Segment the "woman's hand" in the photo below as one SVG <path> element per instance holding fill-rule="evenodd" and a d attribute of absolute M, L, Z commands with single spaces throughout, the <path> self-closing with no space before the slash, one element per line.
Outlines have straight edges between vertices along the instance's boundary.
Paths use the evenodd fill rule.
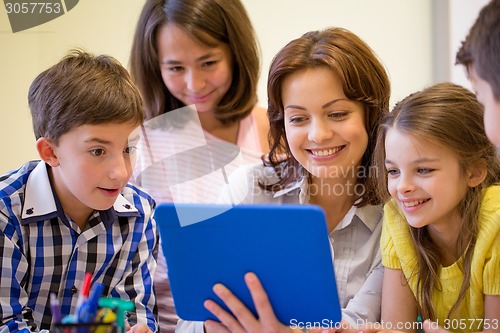
<path fill-rule="evenodd" d="M 258 320 L 253 314 L 231 291 L 221 284 L 216 284 L 213 289 L 215 293 L 225 304 L 230 310 L 232 314 L 226 311 L 216 303 L 210 300 L 205 301 L 204 306 L 208 310 L 220 320 L 220 323 L 212 320 L 205 321 L 205 329 L 206 333 L 259 333 L 263 332 L 284 333 L 289 333 L 293 331 L 290 327 L 279 322 L 269 301 L 268 296 L 258 278 L 254 273 L 247 273 L 245 276 L 245 281 L 250 293 L 258 315 Z"/>

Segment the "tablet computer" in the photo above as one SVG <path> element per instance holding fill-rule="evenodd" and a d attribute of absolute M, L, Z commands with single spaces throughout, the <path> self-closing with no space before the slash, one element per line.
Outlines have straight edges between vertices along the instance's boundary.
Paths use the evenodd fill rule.
<path fill-rule="evenodd" d="M 162 241 L 162 248 L 167 261 L 169 281 L 177 315 L 183 320 L 203 321 L 216 318 L 203 306 L 204 300 L 211 299 L 230 311 L 212 291 L 213 285 L 220 282 L 226 286 L 256 315 L 255 307 L 244 281 L 245 272 L 255 272 L 268 295 L 277 317 L 283 323 L 289 325 L 296 323 L 318 323 L 332 325 L 341 321 L 341 311 L 339 303 L 330 245 L 324 212 L 319 207 L 311 205 L 237 205 L 233 207 L 223 205 L 162 203 L 155 209 L 155 217 Z M 196 217 L 200 222 L 182 223 L 187 216 Z"/>

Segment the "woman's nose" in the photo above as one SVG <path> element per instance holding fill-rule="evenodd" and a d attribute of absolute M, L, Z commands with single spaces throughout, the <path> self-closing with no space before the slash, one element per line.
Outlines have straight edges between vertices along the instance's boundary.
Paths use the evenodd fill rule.
<path fill-rule="evenodd" d="M 311 128 L 310 126 L 308 137 L 309 141 L 317 143 L 320 143 L 331 138 L 333 136 L 333 132 L 331 128 L 330 129 L 326 121 L 320 120 L 313 120 L 311 123 Z"/>

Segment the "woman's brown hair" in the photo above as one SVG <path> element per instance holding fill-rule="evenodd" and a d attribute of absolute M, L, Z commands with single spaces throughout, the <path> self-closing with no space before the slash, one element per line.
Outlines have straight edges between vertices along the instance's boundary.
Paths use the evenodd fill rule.
<path fill-rule="evenodd" d="M 270 123 L 269 141 L 271 149 L 267 163 L 275 168 L 280 176 L 281 181 L 268 189 L 276 191 L 308 174 L 291 154 L 284 128 L 284 110 L 282 100 L 282 91 L 283 83 L 287 77 L 296 72 L 311 68 L 328 68 L 340 79 L 345 96 L 352 101 L 360 102 L 363 106 L 365 114 L 365 127 L 369 136 L 368 145 L 361 162 L 361 167 L 368 171 L 372 165 L 372 153 L 375 143 L 377 123 L 382 114 L 388 113 L 390 94 L 390 83 L 385 69 L 371 48 L 355 34 L 345 29 L 339 28 L 329 28 L 321 31 L 311 31 L 292 41 L 282 48 L 274 58 L 269 71 L 268 82 L 268 115 Z M 356 202 L 356 206 L 361 207 L 367 204 L 377 204 L 382 203 L 375 189 L 377 173 L 366 172 L 366 177 L 357 180 L 367 188 L 360 200 Z"/>

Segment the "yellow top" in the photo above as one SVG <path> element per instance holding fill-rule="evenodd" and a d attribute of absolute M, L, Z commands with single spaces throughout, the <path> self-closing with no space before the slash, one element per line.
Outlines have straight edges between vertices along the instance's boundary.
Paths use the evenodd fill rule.
<path fill-rule="evenodd" d="M 432 297 L 438 324 L 454 331 L 470 332 L 483 330 L 483 326 L 481 321 L 484 317 L 484 295 L 500 295 L 500 186 L 490 186 L 485 192 L 480 213 L 477 240 L 472 260 L 470 288 L 466 294 L 457 315 L 453 315 L 450 320 L 446 320 L 449 311 L 457 299 L 463 279 L 462 272 L 460 268 L 461 259 L 447 267 L 439 267 L 438 275 L 442 288 L 435 291 Z M 396 269 L 402 269 L 415 296 L 416 293 L 417 277 L 417 256 L 405 217 L 393 202 L 384 206 L 384 217 L 381 243 L 382 261 L 385 267 Z M 496 325 L 500 325 L 497 320 Z"/>

